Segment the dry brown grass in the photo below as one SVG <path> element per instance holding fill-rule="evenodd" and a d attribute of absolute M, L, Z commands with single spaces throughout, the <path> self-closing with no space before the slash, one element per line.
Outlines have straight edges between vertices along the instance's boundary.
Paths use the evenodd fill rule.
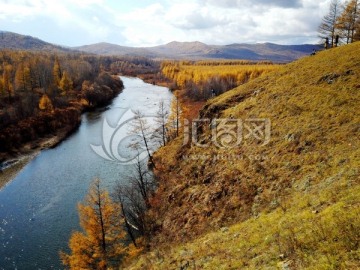
<path fill-rule="evenodd" d="M 203 148 L 183 143 L 182 137 L 177 139 L 157 152 L 155 156 L 160 180 L 158 203 L 149 214 L 155 217 L 159 230 L 151 243 L 154 250 L 140 259 L 133 269 L 178 269 L 184 261 L 194 262 L 201 269 L 273 269 L 286 260 L 293 265 L 291 269 L 356 269 L 359 265 L 359 245 L 352 246 L 353 241 L 359 243 L 359 228 L 360 136 L 360 42 L 319 53 L 315 56 L 303 58 L 224 94 L 208 102 L 200 114 L 204 118 L 222 118 L 241 119 L 262 118 L 271 120 L 271 141 L 263 147 L 256 139 L 244 139 L 240 146 L 223 150 L 213 146 Z M 212 134 L 205 126 L 200 134 L 203 142 L 208 142 Z M 224 232 L 220 228 L 238 223 Z M 323 239 L 321 232 L 327 232 Z"/>

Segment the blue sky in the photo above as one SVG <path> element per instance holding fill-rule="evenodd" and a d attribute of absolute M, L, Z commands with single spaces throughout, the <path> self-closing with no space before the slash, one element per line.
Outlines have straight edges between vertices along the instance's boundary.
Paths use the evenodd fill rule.
<path fill-rule="evenodd" d="M 34 36 L 51 43 L 69 46 L 75 46 L 103 42 L 107 42 L 127 46 L 151 46 L 163 44 L 173 41 L 199 41 L 209 44 L 219 44 L 269 42 L 283 44 L 292 44 L 315 43 L 319 41 L 316 30 L 323 16 L 328 12 L 330 0 L 179 0 L 162 0 L 158 1 L 148 0 L 15 0 L 0 0 L 0 30 L 9 31 Z"/>

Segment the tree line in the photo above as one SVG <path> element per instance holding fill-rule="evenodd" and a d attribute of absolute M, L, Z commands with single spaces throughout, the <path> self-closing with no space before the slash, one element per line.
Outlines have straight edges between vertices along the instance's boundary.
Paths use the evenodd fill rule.
<path fill-rule="evenodd" d="M 196 62 L 192 61 L 162 61 L 161 70 L 164 76 L 168 78 L 173 82 L 170 88 L 174 90 L 177 89 L 181 89 L 185 91 L 185 95 L 191 99 L 197 101 L 204 101 L 210 98 L 221 94 L 238 86 L 258 77 L 264 73 L 270 72 L 277 69 L 278 65 L 275 65 L 270 62 L 255 62 L 240 60 L 229 60 L 223 61 L 200 61 Z"/>
<path fill-rule="evenodd" d="M 329 11 L 323 18 L 321 23 L 318 29 L 319 35 L 322 39 L 325 39 L 325 47 L 334 47 L 342 43 L 348 44 L 360 40 L 360 0 L 353 0 L 347 1 L 343 3 L 339 0 L 332 0 L 330 4 Z"/>

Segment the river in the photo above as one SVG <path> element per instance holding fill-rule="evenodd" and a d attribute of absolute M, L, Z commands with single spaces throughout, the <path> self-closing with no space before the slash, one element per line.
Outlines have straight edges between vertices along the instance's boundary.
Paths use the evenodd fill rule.
<path fill-rule="evenodd" d="M 15 179 L 0 191 L 0 269 L 63 269 L 58 254 L 59 250 L 68 251 L 68 241 L 72 231 L 80 229 L 77 211 L 77 203 L 83 199 L 87 192 L 90 184 L 96 176 L 102 180 L 102 186 L 109 189 L 122 179 L 131 166 L 123 160 L 118 161 L 114 149 L 107 146 L 110 137 L 115 131 L 110 128 L 119 124 L 130 111 L 126 109 L 139 110 L 150 115 L 157 112 L 160 100 L 164 100 L 168 107 L 172 96 L 171 92 L 167 88 L 148 84 L 137 78 L 121 77 L 124 83 L 125 89 L 113 100 L 112 104 L 105 109 L 87 113 L 82 116 L 82 122 L 78 130 L 54 149 L 44 150 L 25 166 Z M 130 150 L 117 146 L 118 152 Z M 102 153 L 99 149 L 105 149 Z"/>

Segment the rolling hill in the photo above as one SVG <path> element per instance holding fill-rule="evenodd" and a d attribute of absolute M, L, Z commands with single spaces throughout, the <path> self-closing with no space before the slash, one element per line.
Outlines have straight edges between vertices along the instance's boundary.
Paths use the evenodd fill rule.
<path fill-rule="evenodd" d="M 195 42 L 178 42 L 174 41 L 164 45 L 140 48 L 127 47 L 106 43 L 101 43 L 90 45 L 75 47 L 76 50 L 97 54 L 136 56 L 144 56 L 152 58 L 165 59 L 190 59 L 194 60 L 205 59 L 239 59 L 260 61 L 263 60 L 268 60 L 276 62 L 289 62 L 310 54 L 313 49 L 321 50 L 321 48 L 317 45 L 279 45 L 270 43 L 258 44 L 234 44 L 221 46 L 217 45 L 208 45 L 197 41 Z"/>
<path fill-rule="evenodd" d="M 20 34 L 4 31 L 0 31 L 0 49 L 7 49 L 30 50 L 34 50 L 57 51 L 66 51 L 66 52 L 70 51 L 70 49 L 60 46 L 52 44 L 31 36 L 20 35 Z"/>
<path fill-rule="evenodd" d="M 61 51 L 65 52 L 74 51 L 80 51 L 93 54 L 106 55 L 128 56 L 145 57 L 155 59 L 189 59 L 193 60 L 206 59 L 238 59 L 259 61 L 266 60 L 277 62 L 289 62 L 310 54 L 315 49 L 319 50 L 322 48 L 318 45 L 279 45 L 270 43 L 256 44 L 234 44 L 219 46 L 221 45 L 208 45 L 197 41 L 193 42 L 180 42 L 174 41 L 167 44 L 151 47 L 129 47 L 103 42 L 95 44 L 81 46 L 69 48 L 64 46 L 55 45 L 44 41 L 37 38 L 4 31 L 0 31 L 0 49 L 40 50 L 51 51 Z"/>
<path fill-rule="evenodd" d="M 196 144 L 185 143 L 182 135 L 154 154 L 159 186 L 149 215 L 154 221 L 154 234 L 149 252 L 136 259 L 127 269 L 359 269 L 360 265 L 360 110 L 360 42 L 329 50 L 295 61 L 210 100 L 199 113 L 201 121 L 196 127 Z M 220 122 L 210 125 L 212 119 L 226 119 L 229 123 Z M 235 119 L 237 125 L 241 125 L 242 129 L 234 129 Z"/>
<path fill-rule="evenodd" d="M 73 49 L 84 52 L 89 53 L 101 55 L 107 55 L 128 56 L 138 56 L 142 57 L 155 58 L 159 56 L 146 48 L 138 48 L 122 46 L 114 44 L 104 42 L 100 42 L 102 43 L 98 43 L 89 45 L 80 46 L 78 47 L 73 47 Z"/>

